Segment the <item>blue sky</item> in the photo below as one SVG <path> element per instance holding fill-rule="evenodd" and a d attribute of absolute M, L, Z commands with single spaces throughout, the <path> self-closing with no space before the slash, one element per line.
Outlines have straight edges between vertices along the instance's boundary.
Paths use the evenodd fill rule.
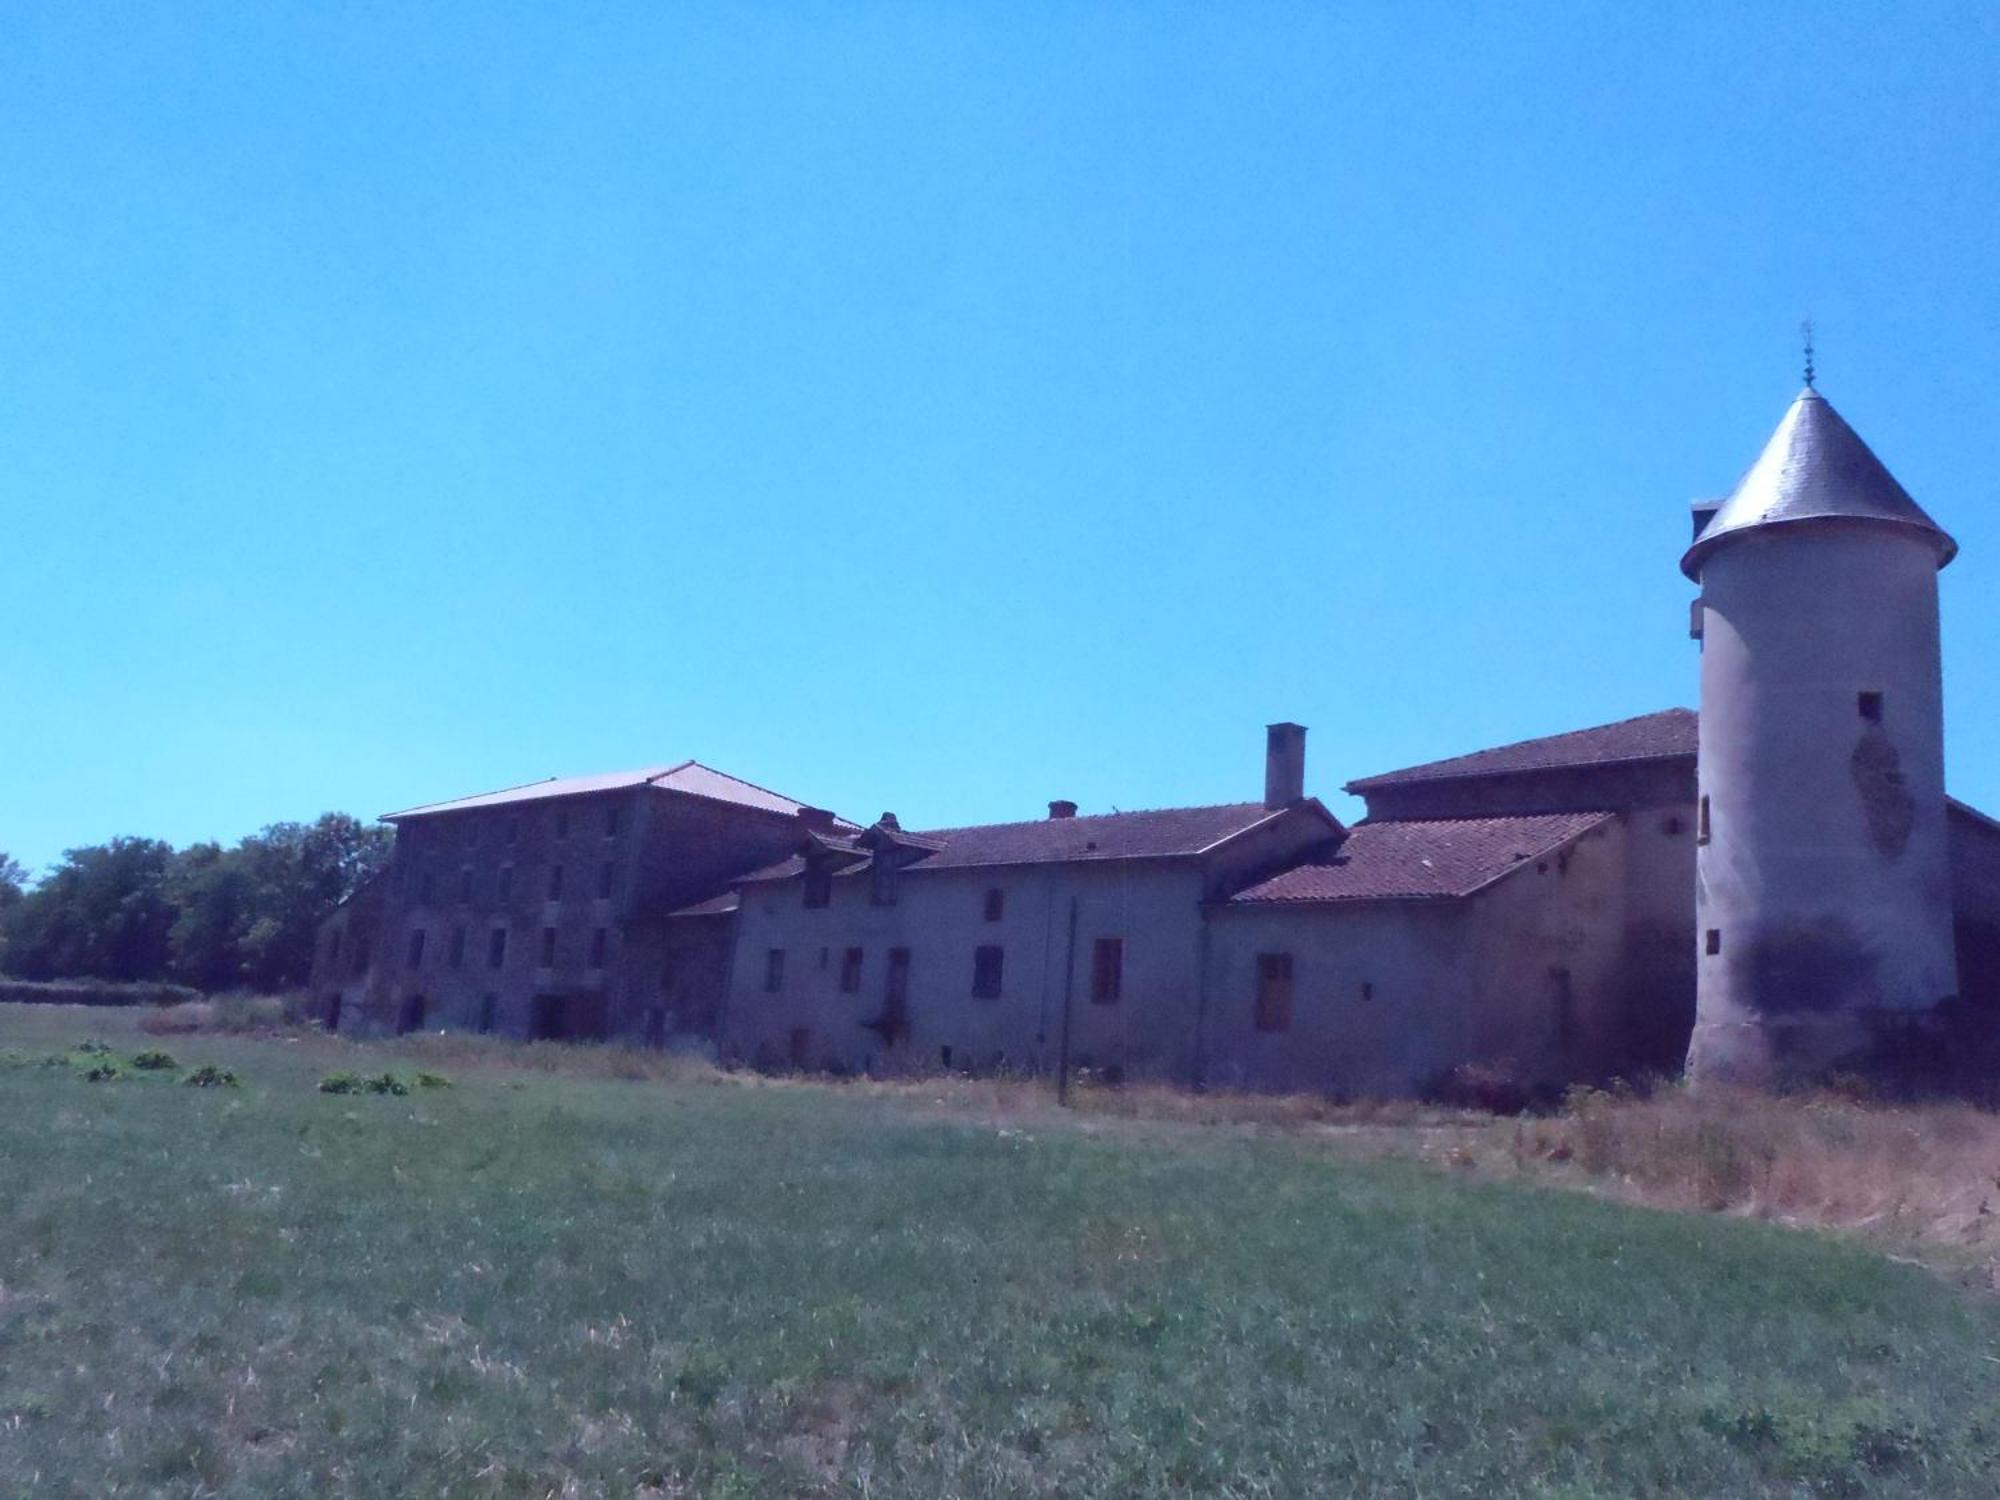
<path fill-rule="evenodd" d="M 1823 389 L 1964 548 L 1944 577 L 1949 765 L 1959 795 L 2000 806 L 2000 510 L 1996 510 L 2000 11 L 1989 5 L 167 5 L 12 6 L 0 46 L 0 681 L 0 845 L 33 866 L 117 833 L 220 839 L 333 807 L 367 814 L 543 776 L 695 758 L 859 818 L 894 808 L 911 827 L 1034 816 L 1060 795 L 1092 811 L 1257 797 L 1265 721 L 1307 722 L 1312 789 L 1412 761 L 1695 701 L 1681 553 L 1689 498 L 1728 489 L 1798 386 L 1797 319 L 1818 319 Z"/>

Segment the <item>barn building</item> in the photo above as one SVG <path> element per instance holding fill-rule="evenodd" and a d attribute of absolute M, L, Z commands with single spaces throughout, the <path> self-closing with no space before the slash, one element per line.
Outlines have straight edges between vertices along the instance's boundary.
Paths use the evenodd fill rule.
<path fill-rule="evenodd" d="M 1354 1096 L 1407 1096 L 1475 1068 L 1533 1087 L 1682 1069 L 1749 1082 L 1842 1063 L 1890 1021 L 1930 1015 L 1943 1001 L 2000 1016 L 2000 825 L 1944 795 L 1936 573 L 1956 548 L 1817 392 L 1807 389 L 1729 499 L 1698 504 L 1685 570 L 1700 586 L 1692 632 L 1703 644 L 1701 714 L 1677 708 L 1348 781 L 1367 815 L 1349 827 L 1306 791 L 1304 727 L 1267 727 L 1260 798 L 1213 806 L 1087 815 L 1061 799 L 1035 820 L 912 830 L 888 812 L 865 827 L 691 762 L 627 775 L 551 781 L 389 815 L 398 838 L 391 868 L 325 925 L 313 985 L 343 1031 L 455 1026 L 523 1037 L 699 1045 L 752 1066 L 860 1072 L 1081 1068 L 1116 1076 Z"/>

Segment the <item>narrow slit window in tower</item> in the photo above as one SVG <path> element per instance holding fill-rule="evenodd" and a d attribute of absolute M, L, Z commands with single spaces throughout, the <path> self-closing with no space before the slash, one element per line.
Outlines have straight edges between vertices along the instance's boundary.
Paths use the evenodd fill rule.
<path fill-rule="evenodd" d="M 1718 955 L 1721 951 L 1721 933 L 1719 929 L 1708 929 L 1706 933 L 1705 950 L 1706 954 L 1710 956 Z"/>
<path fill-rule="evenodd" d="M 1711 841 L 1711 825 L 1710 798 L 1706 793 L 1699 798 L 1696 842 L 1704 846 Z"/>

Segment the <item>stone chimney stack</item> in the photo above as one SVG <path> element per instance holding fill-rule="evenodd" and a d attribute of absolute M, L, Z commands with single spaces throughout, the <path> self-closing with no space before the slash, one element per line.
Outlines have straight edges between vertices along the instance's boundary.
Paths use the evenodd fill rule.
<path fill-rule="evenodd" d="M 1069 819 L 1075 817 L 1077 812 L 1077 804 L 1072 800 L 1051 800 L 1048 804 L 1048 817 L 1052 820 Z"/>
<path fill-rule="evenodd" d="M 1264 806 L 1274 810 L 1290 806 L 1304 799 L 1305 726 L 1281 721 L 1267 726 L 1267 741 Z"/>
<path fill-rule="evenodd" d="M 831 832 L 835 823 L 835 815 L 832 810 L 802 805 L 798 808 L 797 815 L 800 822 L 806 829 L 818 832 Z"/>

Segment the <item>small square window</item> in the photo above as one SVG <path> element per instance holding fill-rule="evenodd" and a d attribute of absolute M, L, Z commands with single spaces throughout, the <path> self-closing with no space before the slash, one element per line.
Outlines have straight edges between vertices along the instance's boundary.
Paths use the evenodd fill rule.
<path fill-rule="evenodd" d="M 1884 711 L 1884 695 L 1879 691 L 1862 691 L 1857 694 L 1857 710 L 1860 718 L 1868 723 L 1879 724 L 1883 721 Z"/>

